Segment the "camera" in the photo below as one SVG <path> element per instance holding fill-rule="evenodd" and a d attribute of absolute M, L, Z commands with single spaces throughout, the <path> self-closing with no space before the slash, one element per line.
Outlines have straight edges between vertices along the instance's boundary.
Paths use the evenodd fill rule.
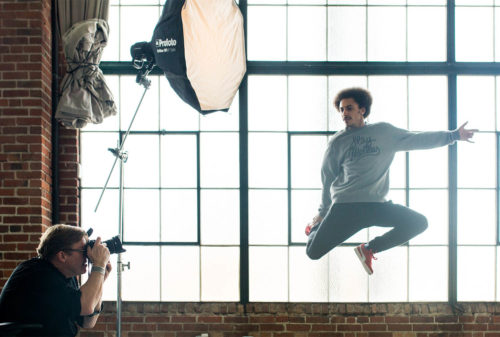
<path fill-rule="evenodd" d="M 110 254 L 121 253 L 126 252 L 126 250 L 122 247 L 122 243 L 118 235 L 116 235 L 110 239 L 102 242 L 102 244 L 105 244 L 109 250 Z M 94 245 L 96 240 L 88 240 L 90 241 L 86 244 L 92 248 L 93 248 Z M 93 232 L 93 228 L 91 228 L 87 231 L 87 235 L 90 237 Z"/>

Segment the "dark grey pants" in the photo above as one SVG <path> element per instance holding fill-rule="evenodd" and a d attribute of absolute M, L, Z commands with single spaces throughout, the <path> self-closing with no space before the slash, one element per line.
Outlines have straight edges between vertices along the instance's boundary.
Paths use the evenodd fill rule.
<path fill-rule="evenodd" d="M 428 225 L 426 217 L 419 213 L 401 205 L 395 204 L 391 202 L 364 202 L 362 203 L 341 203 L 332 205 L 322 222 L 314 227 L 309 236 L 307 244 L 306 253 L 311 259 L 315 260 L 320 258 L 345 241 L 360 230 L 373 226 L 388 227 L 392 227 L 392 229 L 381 236 L 375 238 L 369 242 L 369 246 L 375 254 L 402 244 L 424 231 Z"/>

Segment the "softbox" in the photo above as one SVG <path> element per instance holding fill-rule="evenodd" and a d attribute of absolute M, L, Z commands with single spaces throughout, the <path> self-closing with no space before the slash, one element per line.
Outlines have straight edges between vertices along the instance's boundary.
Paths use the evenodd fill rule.
<path fill-rule="evenodd" d="M 160 18 L 156 26 L 150 43 L 156 64 L 165 74 L 171 86 L 180 98 L 202 114 L 206 114 L 215 111 L 228 111 L 246 70 L 243 18 L 239 9 L 234 0 L 167 0 Z"/>

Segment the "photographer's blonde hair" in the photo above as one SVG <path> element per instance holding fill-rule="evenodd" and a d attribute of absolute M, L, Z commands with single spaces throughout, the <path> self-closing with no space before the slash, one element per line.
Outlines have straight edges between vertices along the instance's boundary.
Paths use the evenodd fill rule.
<path fill-rule="evenodd" d="M 49 260 L 60 251 L 70 248 L 74 243 L 79 242 L 83 237 L 87 238 L 87 234 L 82 228 L 63 224 L 59 224 L 48 228 L 40 238 L 40 243 L 37 249 L 38 256 L 43 259 Z"/>

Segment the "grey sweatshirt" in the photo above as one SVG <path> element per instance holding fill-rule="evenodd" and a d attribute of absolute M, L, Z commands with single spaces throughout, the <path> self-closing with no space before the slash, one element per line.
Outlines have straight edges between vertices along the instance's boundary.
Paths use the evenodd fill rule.
<path fill-rule="evenodd" d="M 323 161 L 321 175 L 323 188 L 322 193 L 322 200 L 319 210 L 319 214 L 324 217 L 332 203 L 373 202 L 384 202 L 389 189 L 389 169 L 397 151 L 404 151 L 434 148 L 451 144 L 460 138 L 458 129 L 453 131 L 421 132 L 417 133 L 397 128 L 388 123 L 367 124 L 360 128 L 347 128 L 336 133 L 329 142 Z"/>

